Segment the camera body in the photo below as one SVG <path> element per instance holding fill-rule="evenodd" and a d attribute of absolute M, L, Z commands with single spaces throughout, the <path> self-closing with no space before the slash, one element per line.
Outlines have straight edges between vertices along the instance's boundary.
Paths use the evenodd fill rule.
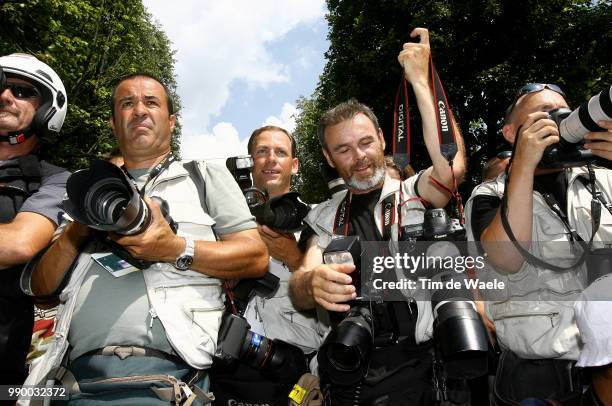
<path fill-rule="evenodd" d="M 241 362 L 260 371 L 262 375 L 270 379 L 296 383 L 300 376 L 307 372 L 308 368 L 305 356 L 300 348 L 278 339 L 273 340 L 250 331 L 250 324 L 242 317 L 226 311 L 223 316 L 218 336 L 217 348 L 215 354 L 215 364 L 230 368 L 234 363 Z"/>
<path fill-rule="evenodd" d="M 362 300 L 361 283 L 361 245 L 359 236 L 347 236 L 333 239 L 323 253 L 324 264 L 355 264 L 355 270 L 350 274 L 357 293 L 357 298 L 349 303 L 351 307 L 344 317 L 328 335 L 321 346 L 317 355 L 320 369 L 329 376 L 330 381 L 338 384 L 347 385 L 356 383 L 366 374 L 374 342 L 375 319 L 370 309 L 370 302 Z"/>
<path fill-rule="evenodd" d="M 305 227 L 303 220 L 309 212 L 309 206 L 301 202 L 297 192 L 291 192 L 271 198 L 268 197 L 267 193 L 253 186 L 250 174 L 253 167 L 253 160 L 251 156 L 237 156 L 226 159 L 226 166 L 242 190 L 250 210 L 255 217 L 258 224 L 264 225 L 282 232 L 290 233 L 298 231 Z"/>
<path fill-rule="evenodd" d="M 402 226 L 401 241 L 466 241 L 466 233 L 465 229 L 461 224 L 459 220 L 449 217 L 445 210 L 441 208 L 430 209 L 425 212 L 422 223 L 411 224 Z"/>
<path fill-rule="evenodd" d="M 467 289 L 464 282 L 466 274 L 443 270 L 435 273 L 431 279 L 441 282 L 444 287 L 448 281 L 460 282 L 461 289 L 451 289 L 441 288 L 430 291 L 432 308 L 434 313 L 434 338 L 436 343 L 437 353 L 441 356 L 443 366 L 446 376 L 454 378 L 471 378 L 487 374 L 487 356 L 488 346 L 486 330 L 477 312 L 472 292 Z M 459 221 L 450 217 L 443 208 L 427 210 L 424 215 L 423 224 L 404 226 L 403 241 L 413 241 L 434 242 L 427 250 L 427 256 L 431 256 L 431 252 L 443 253 L 451 256 L 461 255 L 461 250 L 455 242 L 466 241 L 466 231 Z"/>

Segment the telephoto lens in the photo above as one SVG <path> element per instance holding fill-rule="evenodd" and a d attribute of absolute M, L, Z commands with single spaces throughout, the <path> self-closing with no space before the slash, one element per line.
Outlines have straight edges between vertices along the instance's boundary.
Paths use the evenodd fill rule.
<path fill-rule="evenodd" d="M 103 231 L 109 231 L 127 235 L 139 234 L 149 225 L 151 215 L 148 206 L 141 197 L 132 181 L 128 180 L 122 169 L 109 162 L 100 160 L 93 160 L 89 169 L 79 170 L 72 174 L 69 178 L 66 186 L 68 199 L 63 201 L 64 208 L 69 215 L 76 220 L 92 228 Z"/>
<path fill-rule="evenodd" d="M 318 355 L 319 368 L 328 375 L 330 380 L 336 384 L 347 385 L 356 384 L 366 374 L 373 345 L 373 317 L 366 303 L 353 305 L 344 319 L 330 332 L 319 350 Z"/>
<path fill-rule="evenodd" d="M 441 288 L 431 293 L 431 301 L 434 312 L 434 337 L 437 345 L 440 350 L 445 370 L 448 376 L 452 378 L 465 378 L 469 379 L 485 375 L 488 369 L 487 362 L 488 343 L 484 325 L 476 309 L 471 292 L 466 288 L 464 283 L 465 275 L 454 272 L 437 274 L 436 279 L 444 283 L 450 281 L 454 282 L 459 281 L 462 287 L 458 289 Z"/>
<path fill-rule="evenodd" d="M 562 119 L 562 121 L 558 122 L 560 136 L 565 142 L 573 144 L 583 141 L 585 135 L 589 132 L 595 132 L 606 131 L 606 129 L 600 127 L 597 123 L 602 120 L 612 120 L 612 86 L 609 86 L 598 94 L 594 96 L 588 101 Z"/>
<path fill-rule="evenodd" d="M 347 189 L 348 187 L 345 183 L 342 177 L 340 177 L 336 169 L 331 167 L 327 162 L 324 162 L 321 168 L 321 172 L 323 176 L 323 178 L 327 183 L 329 192 L 333 196 Z"/>
<path fill-rule="evenodd" d="M 220 362 L 225 367 L 239 361 L 260 371 L 263 375 L 276 380 L 294 379 L 294 383 L 301 375 L 307 371 L 306 359 L 301 349 L 296 346 L 277 339 L 273 340 L 250 331 L 250 325 L 243 317 L 229 313 L 224 313 L 219 331 L 217 348 L 215 354 L 216 362 Z M 298 375 L 288 377 L 289 373 Z"/>

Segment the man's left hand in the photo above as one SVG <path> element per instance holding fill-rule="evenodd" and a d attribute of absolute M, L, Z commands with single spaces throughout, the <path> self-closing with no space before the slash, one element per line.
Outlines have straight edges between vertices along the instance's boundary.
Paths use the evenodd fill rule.
<path fill-rule="evenodd" d="M 595 155 L 608 160 L 612 160 L 612 121 L 601 121 L 596 124 L 608 131 L 594 132 L 590 132 L 585 135 L 585 142 L 584 147 L 590 149 L 593 153 Z"/>
<path fill-rule="evenodd" d="M 125 236 L 114 233 L 109 233 L 109 237 L 124 247 L 130 254 L 136 258 L 154 262 L 161 262 L 174 263 L 176 259 L 185 249 L 185 243 L 183 238 L 176 235 L 172 230 L 162 214 L 160 208 L 156 202 L 145 196 L 145 201 L 150 209 L 151 215 L 151 221 L 147 228 L 142 232 L 138 234 L 129 236 Z"/>
<path fill-rule="evenodd" d="M 298 269 L 302 261 L 303 254 L 299 249 L 294 235 L 290 233 L 284 233 L 275 231 L 264 225 L 258 225 L 258 230 L 261 237 L 268 249 L 270 256 L 284 263 L 292 270 Z"/>

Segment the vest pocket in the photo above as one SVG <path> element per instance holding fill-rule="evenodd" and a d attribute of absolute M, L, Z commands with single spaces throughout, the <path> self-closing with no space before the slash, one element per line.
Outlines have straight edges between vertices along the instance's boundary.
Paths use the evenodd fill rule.
<path fill-rule="evenodd" d="M 190 331 L 195 340 L 194 342 L 211 354 L 215 351 L 218 332 L 221 320 L 222 313 L 225 308 L 222 304 L 216 305 L 200 301 L 187 302 L 184 306 L 184 310 L 191 322 L 191 327 Z"/>
<path fill-rule="evenodd" d="M 573 310 L 558 302 L 554 303 L 544 303 L 536 304 L 532 302 L 524 302 L 512 308 L 501 309 L 499 305 L 492 303 L 491 307 L 497 334 L 501 344 L 523 358 L 533 359 L 546 358 L 558 358 L 575 349 L 577 342 L 577 328 L 572 322 Z"/>

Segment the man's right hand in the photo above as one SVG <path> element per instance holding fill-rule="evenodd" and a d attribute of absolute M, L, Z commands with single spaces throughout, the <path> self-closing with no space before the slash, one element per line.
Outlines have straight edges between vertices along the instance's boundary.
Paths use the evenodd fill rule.
<path fill-rule="evenodd" d="M 558 143 L 560 139 L 559 134 L 559 130 L 555 122 L 548 118 L 548 113 L 544 112 L 536 112 L 528 115 L 527 119 L 519 132 L 517 145 L 513 161 L 513 167 L 534 172 L 543 155 L 543 153 L 547 146 Z"/>
<path fill-rule="evenodd" d="M 355 288 L 351 283 L 352 280 L 349 274 L 356 270 L 354 264 L 323 264 L 316 267 L 311 271 L 307 273 L 308 277 L 307 288 L 314 301 L 329 311 L 342 312 L 348 311 L 351 307 L 345 303 L 356 298 L 356 292 Z"/>

